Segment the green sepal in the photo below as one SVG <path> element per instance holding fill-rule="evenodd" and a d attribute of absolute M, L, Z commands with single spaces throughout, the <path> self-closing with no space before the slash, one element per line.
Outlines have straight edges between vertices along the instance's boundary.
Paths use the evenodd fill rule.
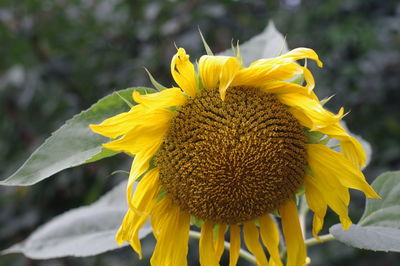
<path fill-rule="evenodd" d="M 206 41 L 199 27 L 198 31 L 199 29 L 199 33 L 205 49 L 207 54 L 207 55 L 212 56 L 214 55 L 212 51 Z"/>
<path fill-rule="evenodd" d="M 196 226 L 200 228 L 203 226 L 204 222 L 202 219 L 197 218 L 192 215 L 190 215 L 190 222 L 191 224 Z"/>
<path fill-rule="evenodd" d="M 168 89 L 168 88 L 164 86 L 155 80 L 153 76 L 151 74 L 147 69 L 148 68 L 144 68 L 148 75 L 150 80 L 153 85 L 158 91 L 162 91 L 166 89 Z"/>
<path fill-rule="evenodd" d="M 161 188 L 157 196 L 157 197 L 156 201 L 159 202 L 166 196 L 167 192 L 165 189 Z"/>

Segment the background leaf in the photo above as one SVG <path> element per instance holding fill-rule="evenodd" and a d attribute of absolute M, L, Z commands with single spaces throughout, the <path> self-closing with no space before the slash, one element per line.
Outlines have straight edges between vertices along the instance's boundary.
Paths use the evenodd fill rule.
<path fill-rule="evenodd" d="M 129 88 L 111 94 L 103 98 L 86 110 L 75 116 L 69 120 L 59 129 L 52 134 L 28 159 L 16 172 L 4 181 L 0 181 L 0 185 L 14 185 L 23 186 L 32 185 L 52 175 L 65 169 L 85 163 L 91 162 L 117 154 L 117 152 L 111 151 L 103 148 L 102 144 L 108 141 L 108 139 L 91 131 L 87 125 L 99 123 L 107 118 L 130 109 L 122 98 L 131 99 L 132 90 L 138 90 L 142 93 L 154 92 L 152 89 L 144 88 Z"/>
<path fill-rule="evenodd" d="M 348 231 L 344 231 L 339 223 L 330 228 L 330 233 L 334 235 L 336 239 L 348 245 L 359 248 L 377 251 L 393 251 L 400 252 L 400 171 L 394 172 L 388 172 L 381 175 L 373 182 L 372 186 L 383 199 L 367 199 L 365 211 L 358 224 L 359 225 L 352 225 Z"/>
<path fill-rule="evenodd" d="M 11 247 L 3 251 L 2 254 L 16 253 L 21 252 L 26 256 L 33 259 L 47 259 L 68 256 L 91 256 L 128 245 L 126 244 L 120 246 L 115 241 L 115 235 L 120 225 L 127 208 L 125 193 L 126 183 L 125 181 L 119 184 L 93 204 L 71 210 L 55 218 L 42 226 L 31 234 L 26 240 Z M 139 237 L 142 238 L 148 235 L 152 230 L 150 224 L 145 224 L 140 231 Z"/>
<path fill-rule="evenodd" d="M 263 32 L 253 37 L 246 42 L 240 45 L 240 52 L 244 65 L 247 66 L 251 63 L 259 59 L 275 57 L 288 51 L 288 48 L 285 39 L 281 33 L 277 30 L 273 22 L 271 20 L 266 27 Z M 233 56 L 233 51 L 230 49 L 221 53 L 220 55 Z M 233 44 L 236 45 L 236 43 Z"/>
<path fill-rule="evenodd" d="M 383 199 L 368 199 L 366 203 L 366 207 L 363 215 L 360 220 L 358 224 L 364 226 L 372 225 L 377 226 L 382 226 L 395 228 L 400 229 L 400 171 L 396 171 L 392 172 L 388 172 L 380 175 L 372 185 L 376 191 Z"/>
<path fill-rule="evenodd" d="M 336 239 L 348 245 L 358 248 L 371 250 L 376 251 L 385 251 L 400 252 L 400 230 L 393 228 L 377 226 L 366 226 L 352 225 L 349 230 L 345 231 L 342 229 L 341 224 L 336 224 L 330 228 L 330 232 L 334 235 Z"/>

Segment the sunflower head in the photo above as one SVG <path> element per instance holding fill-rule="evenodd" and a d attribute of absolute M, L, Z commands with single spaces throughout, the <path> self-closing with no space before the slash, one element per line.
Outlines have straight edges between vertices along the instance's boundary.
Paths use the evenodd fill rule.
<path fill-rule="evenodd" d="M 298 48 L 278 57 L 257 60 L 245 68 L 239 57 L 205 55 L 200 58 L 196 68 L 183 48 L 179 48 L 171 63 L 171 73 L 178 86 L 147 95 L 133 94 L 133 98 L 138 104 L 129 111 L 110 118 L 98 125 L 91 125 L 92 130 L 103 135 L 116 139 L 103 145 L 108 149 L 135 154 L 127 188 L 127 199 L 129 208 L 117 235 L 117 242 L 127 241 L 141 257 L 139 231 L 149 217 L 157 243 L 151 261 L 152 265 L 186 265 L 187 246 L 191 217 L 201 221 L 200 260 L 201 265 L 217 265 L 224 249 L 225 232 L 229 229 L 231 245 L 230 254 L 230 265 L 235 265 L 238 259 L 242 231 L 247 248 L 254 254 L 259 265 L 283 265 L 279 253 L 279 238 L 278 227 L 270 213 L 279 213 L 286 245 L 288 265 L 305 265 L 306 253 L 294 199 L 300 187 L 304 187 L 308 205 L 314 213 L 313 224 L 313 233 L 316 238 L 322 227 L 325 214 L 328 206 L 337 213 L 345 229 L 349 228 L 351 221 L 348 216 L 349 188 L 361 190 L 369 197 L 379 197 L 366 182 L 360 168 L 364 165 L 366 156 L 359 142 L 347 133 L 340 123 L 344 114 L 343 107 L 336 115 L 325 109 L 314 92 L 314 80 L 310 71 L 296 62 L 300 59 L 312 59 L 322 68 L 322 63 L 314 51 L 306 48 Z M 325 144 L 332 137 L 340 142 L 340 150 L 336 151 Z M 304 77 L 305 85 L 290 82 L 300 76 Z M 133 183 L 139 180 L 136 190 L 132 195 Z M 268 257 L 264 252 L 262 244 L 268 249 Z"/>

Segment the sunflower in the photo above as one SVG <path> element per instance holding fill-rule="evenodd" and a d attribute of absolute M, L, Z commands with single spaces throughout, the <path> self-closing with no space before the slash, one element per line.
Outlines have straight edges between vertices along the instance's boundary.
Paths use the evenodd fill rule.
<path fill-rule="evenodd" d="M 379 197 L 366 181 L 360 169 L 365 164 L 366 156 L 361 144 L 341 126 L 340 121 L 344 115 L 343 107 L 337 114 L 329 112 L 313 91 L 314 80 L 310 70 L 295 61 L 302 59 L 312 59 L 322 68 L 322 63 L 314 51 L 307 48 L 298 48 L 274 58 L 261 59 L 245 67 L 239 57 L 205 55 L 200 58 L 196 69 L 183 48 L 178 48 L 171 61 L 171 73 L 178 87 L 164 88 L 155 83 L 162 91 L 144 95 L 134 90 L 132 99 L 139 104 L 132 107 L 129 112 L 119 114 L 91 127 L 93 131 L 116 140 L 104 144 L 105 148 L 116 151 L 122 151 L 134 156 L 127 187 L 127 200 L 129 207 L 116 237 L 117 243 L 129 242 L 133 249 L 142 257 L 139 230 L 150 219 L 156 243 L 151 260 L 151 265 L 187 265 L 188 242 L 190 226 L 194 223 L 201 226 L 199 249 L 200 265 L 218 265 L 224 249 L 225 236 L 229 230 L 230 248 L 230 265 L 237 265 L 241 243 L 241 231 L 246 248 L 254 255 L 259 265 L 283 265 L 279 254 L 280 238 L 278 226 L 282 228 L 287 254 L 287 265 L 306 265 L 306 251 L 296 205 L 296 193 L 303 191 L 310 209 L 314 212 L 312 233 L 318 240 L 318 233 L 322 229 L 327 206 L 337 213 L 344 229 L 348 229 L 352 223 L 348 214 L 349 188 L 360 190 L 368 197 Z M 337 139 L 340 147 L 328 147 L 327 142 L 331 139 Z M 292 82 L 300 76 L 304 78 L 305 86 Z"/>

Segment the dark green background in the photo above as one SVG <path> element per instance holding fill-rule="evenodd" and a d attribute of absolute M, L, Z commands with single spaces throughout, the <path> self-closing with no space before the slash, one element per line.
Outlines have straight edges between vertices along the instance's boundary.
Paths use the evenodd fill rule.
<path fill-rule="evenodd" d="M 365 172 L 369 182 L 384 171 L 400 168 L 400 1 L 390 0 L 303 1 L 299 0 L 273 1 L 133 1 L 111 0 L 0 0 L 0 177 L 4 179 L 21 165 L 31 152 L 66 120 L 114 90 L 143 85 L 151 86 L 143 69 L 147 67 L 160 82 L 167 86 L 174 84 L 169 72 L 170 59 L 176 50 L 174 44 L 185 47 L 193 60 L 204 53 L 198 32 L 199 26 L 213 51 L 218 52 L 230 47 L 232 39 L 243 42 L 262 31 L 271 18 L 286 37 L 290 48 L 303 46 L 315 49 L 325 64 L 323 70 L 311 65 L 316 81 L 316 93 L 321 97 L 336 94 L 327 107 L 336 112 L 342 105 L 350 113 L 345 119 L 352 131 L 362 136 L 371 143 L 373 150 L 372 162 Z M 129 169 L 129 158 L 120 156 L 74 169 L 67 170 L 33 187 L 0 188 L 0 249 L 4 248 L 25 238 L 33 230 L 54 216 L 72 208 L 91 203 L 122 178 L 109 176 L 116 169 Z M 329 243 L 309 249 L 312 265 L 399 265 L 400 257 L 396 254 L 376 253 L 352 249 L 338 243 Z M 0 265 L 136 265 L 137 256 L 126 248 L 96 257 L 79 259 L 73 258 L 46 261 L 32 261 L 20 255 L 0 256 Z M 360 217 L 364 204 L 362 195 L 357 192 L 352 195 L 351 216 L 355 222 Z M 339 220 L 330 212 L 324 230 Z M 191 261 L 197 261 L 197 250 L 194 242 L 190 252 Z M 152 239 L 147 246 L 150 253 Z M 145 259 L 141 265 L 148 264 Z"/>

